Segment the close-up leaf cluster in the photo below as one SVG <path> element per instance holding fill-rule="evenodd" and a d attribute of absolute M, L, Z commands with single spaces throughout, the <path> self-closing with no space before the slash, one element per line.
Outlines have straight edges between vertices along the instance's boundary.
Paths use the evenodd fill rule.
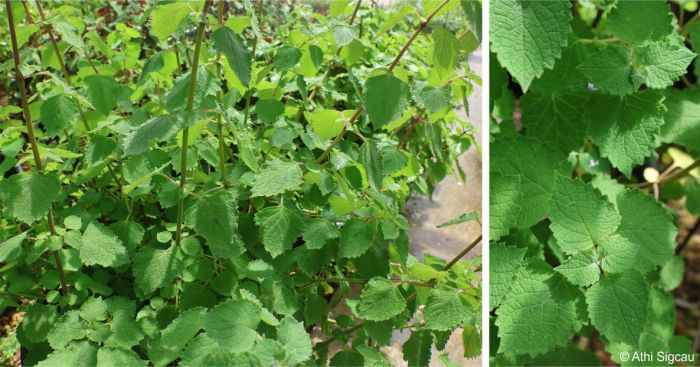
<path fill-rule="evenodd" d="M 410 366 L 427 366 L 432 360 L 455 365 L 444 351 L 448 339 L 459 329 L 464 359 L 480 355 L 481 311 L 480 259 L 461 259 L 473 245 L 452 259 L 410 254 L 406 205 L 410 195 L 432 196 L 437 184 L 450 174 L 466 180 L 458 159 L 468 149 L 478 149 L 475 126 L 467 119 L 468 99 L 480 79 L 466 61 L 481 39 L 481 3 L 471 0 L 427 0 L 384 6 L 374 1 L 183 1 L 167 2 L 45 1 L 4 1 L 0 21 L 0 244 L 0 313 L 22 313 L 16 333 L 22 365 L 54 366 L 221 365 L 260 366 L 390 366 L 384 351 L 398 331 L 406 336 L 402 357 Z M 464 216 L 444 226 L 475 219 Z"/>
<path fill-rule="evenodd" d="M 697 216 L 698 154 L 700 147 L 700 97 L 696 56 L 700 32 L 696 1 L 548 1 L 500 0 L 490 2 L 490 232 L 490 365 L 556 365 L 560 366 L 603 365 L 667 365 L 665 361 L 624 359 L 636 352 L 661 352 L 692 356 L 694 331 L 688 331 L 680 321 L 691 315 L 675 304 L 696 296 L 687 293 L 693 275 L 684 276 L 684 265 L 698 262 L 685 247 L 696 228 L 684 228 L 683 218 Z"/>

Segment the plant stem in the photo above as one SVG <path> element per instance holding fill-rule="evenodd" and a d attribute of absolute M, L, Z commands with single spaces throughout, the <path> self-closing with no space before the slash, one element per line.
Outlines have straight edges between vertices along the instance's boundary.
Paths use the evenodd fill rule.
<path fill-rule="evenodd" d="M 402 57 L 416 38 L 418 34 L 424 30 L 433 18 L 450 0 L 444 0 L 441 4 L 436 7 L 426 19 L 425 21 L 421 21 L 419 25 L 409 39 L 396 56 L 388 68 L 390 72 L 394 69 Z M 345 127 L 317 160 L 318 163 L 325 161 L 331 151 L 343 137 L 347 131 Z M 364 110 L 364 106 L 360 106 L 353 115 L 347 125 L 352 125 L 359 117 Z"/>
<path fill-rule="evenodd" d="M 469 246 L 468 246 L 456 256 L 449 262 L 445 265 L 444 270 L 448 270 L 452 267 L 462 258 L 478 244 L 482 239 L 482 235 L 479 235 L 476 239 L 475 238 Z"/>
<path fill-rule="evenodd" d="M 13 14 L 10 2 L 9 0 L 5 0 L 6 9 L 8 13 L 8 18 L 16 77 L 21 98 L 25 121 L 36 167 L 39 172 L 43 172 L 43 166 L 41 157 L 33 126 L 30 109 L 29 108 L 27 94 L 25 87 L 25 81 L 20 68 L 21 63 L 19 57 L 19 53 Z M 57 249 L 54 253 L 54 258 L 60 281 L 62 293 L 65 295 L 69 292 L 62 263 L 60 252 Z M 57 235 L 53 214 L 53 208 L 50 207 L 47 214 L 47 220 L 51 235 Z"/>
<path fill-rule="evenodd" d="M 692 164 L 685 168 L 673 174 L 671 174 L 665 177 L 661 177 L 658 181 L 654 182 L 635 183 L 626 185 L 626 186 L 631 187 L 647 188 L 655 184 L 661 184 L 679 179 L 687 175 L 696 168 L 700 166 L 700 159 L 696 159 Z"/>
<path fill-rule="evenodd" d="M 436 7 L 426 19 L 426 20 L 421 22 L 417 28 L 403 47 L 392 63 L 387 70 L 391 71 L 394 69 L 403 55 L 408 49 L 417 36 L 421 32 L 426 28 L 428 24 L 432 19 L 450 0 L 444 0 L 441 4 Z"/>
<path fill-rule="evenodd" d="M 675 251 L 676 255 L 679 255 L 684 248 L 686 247 L 690 240 L 693 236 L 700 228 L 700 218 L 698 218 L 693 226 L 688 232 L 682 243 L 678 246 L 677 246 Z"/>
<path fill-rule="evenodd" d="M 243 126 L 247 126 L 247 122 L 249 117 L 251 95 L 252 91 L 250 85 L 248 85 L 248 89 L 246 95 L 246 100 L 244 113 Z M 258 41 L 257 35 L 254 32 L 252 52 L 251 54 L 252 56 L 252 64 L 255 60 Z M 257 11 L 261 16 L 262 10 L 262 0 L 259 0 L 257 4 L 258 6 Z M 258 20 L 262 18 L 257 17 Z"/>
<path fill-rule="evenodd" d="M 42 22 L 45 24 L 46 30 L 49 35 L 50 41 L 55 54 L 67 83 L 70 86 L 72 86 L 72 82 L 70 76 L 66 67 L 62 56 L 59 49 L 55 38 L 53 32 L 52 26 L 47 22 L 41 5 L 40 0 L 36 0 L 35 2 Z M 77 99 L 73 98 L 74 102 L 78 109 L 81 120 L 86 130 L 86 132 L 90 130 L 89 125 L 83 111 L 82 107 Z M 96 74 L 100 75 L 95 68 Z"/>
<path fill-rule="evenodd" d="M 197 30 L 195 48 L 190 70 L 190 81 L 188 99 L 186 109 L 186 116 L 193 113 L 194 98 L 196 86 L 196 82 L 198 71 L 199 58 L 206 20 L 206 14 L 211 4 L 211 0 L 207 0 L 204 5 L 200 22 Z M 187 170 L 187 155 L 189 132 L 189 128 L 187 125 L 183 130 L 183 134 L 181 152 L 181 168 L 179 186 L 180 195 L 179 196 L 177 209 L 176 244 L 179 247 L 181 239 L 183 217 L 184 211 L 184 192 L 186 184 Z"/>
<path fill-rule="evenodd" d="M 220 169 L 222 177 L 222 182 L 224 186 L 228 186 L 228 180 L 225 165 L 225 147 L 223 129 L 223 123 L 221 114 L 224 111 L 218 111 L 221 113 L 217 113 L 217 135 L 219 143 L 219 149 Z M 218 9 L 218 25 L 223 27 L 224 2 L 223 0 L 219 0 Z M 221 80 L 221 66 L 220 62 L 221 56 L 221 52 L 217 51 L 216 57 L 217 65 L 216 72 L 217 70 L 217 79 Z M 222 93 L 220 89 L 217 93 L 217 102 L 220 106 L 222 103 Z"/>
<path fill-rule="evenodd" d="M 404 133 L 398 145 L 398 149 L 401 149 L 408 139 L 412 132 L 418 124 L 422 119 L 424 114 L 425 114 L 426 110 L 427 109 L 423 108 L 419 112 L 413 119 L 411 123 L 407 128 Z"/>
<path fill-rule="evenodd" d="M 22 2 L 23 8 L 24 6 L 26 21 L 31 24 L 33 24 L 34 23 L 30 13 L 29 7 L 28 6 L 26 0 L 23 0 Z"/>
<path fill-rule="evenodd" d="M 620 42 L 622 41 L 618 38 L 612 37 L 608 38 L 602 39 L 579 39 L 575 42 L 577 42 L 585 44 L 599 44 L 604 45 L 604 44 Z"/>

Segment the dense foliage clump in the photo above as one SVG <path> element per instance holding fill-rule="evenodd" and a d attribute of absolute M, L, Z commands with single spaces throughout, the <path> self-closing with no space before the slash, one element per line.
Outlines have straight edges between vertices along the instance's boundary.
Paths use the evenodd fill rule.
<path fill-rule="evenodd" d="M 578 365 L 599 364 L 598 355 L 624 365 L 641 365 L 632 359 L 634 351 L 674 353 L 692 358 L 691 342 L 686 335 L 677 335 L 673 291 L 682 281 L 684 264 L 677 241 L 677 218 L 664 202 L 697 196 L 698 162 L 692 160 L 700 148 L 697 81 L 697 69 L 688 69 L 695 57 L 699 32 L 695 2 L 635 1 L 510 1 L 491 2 L 491 101 L 490 306 L 492 326 L 491 361 L 493 365 Z M 654 366 L 667 363 L 656 359 L 640 361 Z"/>
<path fill-rule="evenodd" d="M 17 333 L 25 365 L 341 365 L 388 365 L 379 348 L 389 344 L 394 329 L 411 331 L 403 353 L 410 365 L 428 365 L 432 345 L 441 351 L 454 330 L 462 327 L 466 358 L 480 354 L 480 297 L 479 260 L 441 259 L 426 254 L 422 262 L 409 254 L 408 223 L 402 213 L 410 193 L 428 195 L 447 174 L 463 175 L 456 158 L 474 144 L 472 126 L 460 112 L 478 79 L 465 61 L 480 41 L 480 3 L 468 1 L 424 1 L 385 9 L 369 2 L 336 0 L 326 3 L 247 1 L 133 2 L 6 2 L 3 10 L 0 53 L 3 87 L 0 92 L 0 174 L 0 309 L 25 312 Z"/>

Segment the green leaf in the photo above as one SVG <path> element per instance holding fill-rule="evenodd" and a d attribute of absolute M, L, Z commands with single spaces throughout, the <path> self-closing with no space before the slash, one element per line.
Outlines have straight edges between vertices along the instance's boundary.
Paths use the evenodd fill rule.
<path fill-rule="evenodd" d="M 467 324 L 463 326 L 462 339 L 463 337 L 464 358 L 473 358 L 479 356 L 481 353 L 481 336 L 476 326 Z"/>
<path fill-rule="evenodd" d="M 28 172 L 14 175 L 8 179 L 0 181 L 0 200 L 11 215 L 13 217 L 23 222 L 30 224 L 46 216 L 53 202 L 58 198 L 61 187 L 59 180 L 54 174 L 36 174 Z"/>
<path fill-rule="evenodd" d="M 277 159 L 268 162 L 265 167 L 255 174 L 252 186 L 252 196 L 273 196 L 284 193 L 287 191 L 294 191 L 300 189 L 302 178 L 302 170 L 296 162 L 288 162 Z"/>
<path fill-rule="evenodd" d="M 24 313 L 24 317 L 18 328 L 18 332 L 22 333 L 23 337 L 32 342 L 40 342 L 46 339 L 54 324 L 57 318 L 56 310 L 54 306 L 46 305 L 37 303 L 29 306 Z"/>
<path fill-rule="evenodd" d="M 505 175 L 498 171 L 495 171 L 490 173 L 489 208 L 489 230 L 491 240 L 495 241 L 508 234 L 510 230 L 518 225 L 517 221 L 522 209 L 520 205 L 523 199 L 521 189 L 521 179 L 519 175 Z"/>
<path fill-rule="evenodd" d="M 303 226 L 302 216 L 295 210 L 291 209 L 284 205 L 265 208 L 257 212 L 255 216 L 255 223 L 259 226 L 262 233 L 262 242 L 265 248 L 268 252 L 274 258 L 292 249 L 292 245 L 301 234 Z"/>
<path fill-rule="evenodd" d="M 78 34 L 76 29 L 67 21 L 58 20 L 51 23 L 52 29 L 58 33 L 61 37 L 61 40 L 66 42 L 75 48 L 80 55 L 84 55 L 86 47 L 82 39 Z"/>
<path fill-rule="evenodd" d="M 465 14 L 467 15 L 467 21 L 469 25 L 470 30 L 476 33 L 478 40 L 482 40 L 482 29 L 483 31 L 482 22 L 482 2 L 480 1 L 461 0 L 461 4 Z"/>
<path fill-rule="evenodd" d="M 433 42 L 433 64 L 440 73 L 443 74 L 450 73 L 455 68 L 460 47 L 457 38 L 449 31 L 440 27 L 435 27 L 431 35 Z"/>
<path fill-rule="evenodd" d="M 63 349 L 74 340 L 79 340 L 85 338 L 86 334 L 86 328 L 84 324 L 81 320 L 76 310 L 65 312 L 54 325 L 47 337 L 49 343 L 53 349 Z"/>
<path fill-rule="evenodd" d="M 326 220 L 320 219 L 312 219 L 312 220 L 305 222 L 304 229 L 302 236 L 307 248 L 311 250 L 323 248 L 328 240 L 337 238 L 341 235 L 334 224 Z"/>
<path fill-rule="evenodd" d="M 470 319 L 475 319 L 476 313 L 468 301 L 463 293 L 456 289 L 445 286 L 439 286 L 430 290 L 430 293 L 425 304 L 424 315 L 427 328 L 435 330 L 444 331 L 452 330 L 460 325 Z"/>
<path fill-rule="evenodd" d="M 127 220 L 114 223 L 109 226 L 109 227 L 118 237 L 122 242 L 124 246 L 131 255 L 137 246 L 141 244 L 145 233 L 144 229 L 137 223 Z"/>
<path fill-rule="evenodd" d="M 28 232 L 23 232 L 18 235 L 12 237 L 6 240 L 0 244 L 0 262 L 5 263 L 12 261 L 16 259 L 21 255 L 22 251 L 22 242 L 26 239 Z"/>
<path fill-rule="evenodd" d="M 620 222 L 620 217 L 612 204 L 606 200 L 598 190 L 578 179 L 571 179 L 558 174 L 555 181 L 549 215 L 551 221 L 550 228 L 560 247 L 565 252 L 570 254 L 591 248 L 617 229 Z"/>
<path fill-rule="evenodd" d="M 660 284 L 665 290 L 670 291 L 678 287 L 682 282 L 684 278 L 685 270 L 685 262 L 683 257 L 679 256 L 673 256 L 670 260 L 663 265 L 659 274 L 660 278 Z"/>
<path fill-rule="evenodd" d="M 673 85 L 681 76 L 685 74 L 687 68 L 696 55 L 684 46 L 670 43 L 663 41 L 657 42 L 650 42 L 635 48 L 633 56 L 634 70 L 632 74 L 632 79 L 636 87 L 642 84 L 655 89 L 662 89 Z"/>
<path fill-rule="evenodd" d="M 90 366 L 97 365 L 97 349 L 94 344 L 88 342 L 72 343 L 67 348 L 53 351 L 42 361 L 37 364 L 37 367 L 50 367 L 73 366 Z"/>
<path fill-rule="evenodd" d="M 344 124 L 342 112 L 328 109 L 319 109 L 312 112 L 304 112 L 304 116 L 310 124 L 314 132 L 322 138 L 327 140 L 335 137 L 343 131 Z"/>
<path fill-rule="evenodd" d="M 154 140 L 159 142 L 166 141 L 176 134 L 180 129 L 180 125 L 175 117 L 171 115 L 160 115 L 137 127 L 124 137 L 123 143 L 124 145 L 124 157 L 139 154 L 147 150 L 150 143 Z"/>
<path fill-rule="evenodd" d="M 340 366 L 360 366 L 364 365 L 364 360 L 362 356 L 358 353 L 351 351 L 347 350 L 343 350 L 333 355 L 330 361 L 329 366 L 333 367 Z"/>
<path fill-rule="evenodd" d="M 189 91 L 192 73 L 191 71 L 178 79 L 166 97 L 165 104 L 166 109 L 171 112 L 180 111 L 186 108 L 189 95 Z M 203 102 L 207 96 L 215 94 L 220 88 L 216 79 L 205 67 L 200 67 L 197 71 L 195 85 L 193 105 L 196 111 Z M 193 115 L 189 114 L 182 117 L 182 127 L 191 126 L 194 122 Z"/>
<path fill-rule="evenodd" d="M 452 99 L 452 95 L 451 88 L 448 86 L 438 88 L 430 86 L 425 86 L 420 92 L 418 96 L 421 103 L 425 106 L 429 113 L 435 113 L 449 107 Z"/>
<path fill-rule="evenodd" d="M 274 60 L 274 64 L 276 68 L 280 71 L 286 71 L 293 68 L 300 60 L 302 55 L 300 50 L 296 47 L 285 45 L 278 50 L 275 55 Z"/>
<path fill-rule="evenodd" d="M 479 213 L 476 211 L 470 211 L 472 212 L 462 214 L 457 217 L 440 224 L 435 227 L 439 228 L 443 228 L 456 225 L 473 221 L 479 222 Z"/>
<path fill-rule="evenodd" d="M 364 103 L 365 109 L 373 125 L 378 128 L 400 118 L 410 103 L 410 88 L 401 80 L 391 74 L 382 74 L 368 79 L 365 84 Z"/>
<path fill-rule="evenodd" d="M 247 300 L 235 300 L 225 302 L 218 305 L 206 314 L 204 320 L 204 324 L 207 336 L 216 341 L 221 348 L 230 352 L 237 353 L 245 352 L 251 349 L 258 335 L 256 331 L 258 325 L 261 319 L 261 311 L 259 306 Z"/>
<path fill-rule="evenodd" d="M 589 55 L 590 51 L 587 45 L 581 42 L 572 42 L 562 52 L 561 58 L 556 61 L 553 68 L 545 70 L 539 78 L 533 81 L 529 89 L 531 91 L 547 95 L 563 95 L 575 93 L 580 93 L 587 90 L 589 79 L 577 68 L 586 61 Z"/>
<path fill-rule="evenodd" d="M 146 79 L 148 75 L 154 72 L 157 72 L 161 70 L 165 67 L 165 61 L 163 57 L 163 52 L 158 52 L 149 58 L 145 63 L 142 70 L 137 84 L 141 85 Z"/>
<path fill-rule="evenodd" d="M 373 245 L 374 237 L 376 230 L 376 222 L 369 222 L 359 219 L 354 218 L 345 223 L 345 224 L 340 231 L 340 256 L 346 258 L 356 258 L 365 253 Z"/>
<path fill-rule="evenodd" d="M 312 354 L 312 345 L 309 336 L 302 323 L 295 320 L 294 318 L 287 316 L 282 320 L 277 328 L 277 339 L 283 346 L 287 356 L 287 360 L 290 365 L 297 365 L 309 359 Z"/>
<path fill-rule="evenodd" d="M 493 309 L 499 306 L 509 292 L 516 274 L 518 274 L 520 268 L 523 264 L 523 259 L 525 255 L 526 249 L 513 247 L 502 244 L 492 244 L 490 247 L 490 266 L 489 271 L 490 275 L 489 286 L 489 307 Z"/>
<path fill-rule="evenodd" d="M 674 30 L 674 18 L 670 11 L 669 5 L 663 2 L 650 1 L 636 2 L 622 1 L 617 3 L 615 8 L 608 14 L 606 28 L 606 32 L 629 43 L 640 43 L 646 40 L 659 40 L 671 34 Z"/>
<path fill-rule="evenodd" d="M 632 66 L 629 51 L 626 47 L 619 45 L 613 45 L 601 49 L 597 52 L 592 54 L 585 62 L 578 67 L 589 79 L 596 89 L 614 95 L 628 95 L 636 91 L 638 87 L 632 82 Z"/>
<path fill-rule="evenodd" d="M 343 47 L 351 43 L 357 37 L 354 30 L 348 27 L 344 26 L 339 26 L 334 29 L 333 33 L 333 37 L 334 41 L 338 47 Z"/>
<path fill-rule="evenodd" d="M 406 301 L 395 283 L 386 279 L 377 277 L 370 280 L 364 287 L 357 306 L 357 312 L 359 316 L 367 320 L 374 321 L 382 321 L 391 319 L 406 310 Z"/>
<path fill-rule="evenodd" d="M 640 271 L 650 270 L 657 266 L 661 266 L 673 256 L 676 244 L 675 239 L 678 233 L 674 223 L 674 217 L 666 207 L 651 196 L 639 190 L 628 190 L 618 196 L 618 206 L 621 217 L 621 222 L 617 232 L 621 236 L 627 239 L 634 245 L 639 247 L 634 268 Z"/>
<path fill-rule="evenodd" d="M 360 148 L 359 155 L 359 162 L 365 170 L 370 187 L 378 191 L 382 191 L 383 173 L 382 160 L 377 149 L 377 145 L 375 141 L 371 139 L 366 139 Z"/>
<path fill-rule="evenodd" d="M 100 348 L 97 353 L 97 365 L 100 366 L 110 367 L 135 366 L 133 367 L 142 366 L 147 366 L 149 361 L 142 360 L 137 353 L 132 350 L 105 348 Z"/>
<path fill-rule="evenodd" d="M 432 337 L 428 331 L 412 331 L 409 339 L 402 345 L 403 358 L 407 363 L 408 367 L 421 367 L 430 365 L 431 355 Z"/>
<path fill-rule="evenodd" d="M 105 342 L 105 345 L 117 348 L 129 349 L 138 344 L 145 336 L 138 322 L 127 312 L 123 310 L 119 310 L 114 314 L 110 324 L 110 330 L 112 333 Z"/>
<path fill-rule="evenodd" d="M 137 286 L 146 294 L 150 293 L 157 289 L 165 286 L 179 276 L 184 269 L 184 265 L 180 259 L 176 256 L 176 250 L 172 247 L 166 250 L 160 250 L 149 247 L 145 247 L 134 255 L 133 262 L 133 273 Z"/>
<path fill-rule="evenodd" d="M 107 267 L 116 267 L 125 264 L 129 262 L 126 252 L 121 240 L 109 229 L 97 221 L 93 221 L 87 227 L 82 237 L 82 244 L 80 248 L 80 258 L 84 265 L 90 266 L 95 264 Z"/>
<path fill-rule="evenodd" d="M 586 95 L 580 94 L 547 95 L 535 93 L 528 93 L 523 96 L 520 104 L 522 112 L 522 123 L 529 135 L 538 139 L 543 142 L 549 142 L 563 152 L 577 151 L 584 145 L 587 134 L 587 125 L 582 119 L 584 112 L 583 107 L 587 99 Z"/>
<path fill-rule="evenodd" d="M 564 1 L 539 1 L 503 0 L 490 3 L 491 41 L 491 49 L 496 53 L 498 60 L 514 77 L 526 92 L 534 79 L 542 75 L 545 69 L 551 69 L 554 65 L 556 59 L 560 57 L 561 51 L 567 44 L 567 35 L 571 30 L 569 23 L 572 18 L 570 9 L 571 3 Z"/>
<path fill-rule="evenodd" d="M 206 196 L 200 197 L 193 206 L 188 209 L 185 215 L 185 220 L 186 224 L 207 240 L 207 244 L 213 256 L 217 258 L 231 258 L 241 254 L 244 250 L 239 234 L 238 227 L 238 219 L 237 198 L 235 192 L 231 190 L 220 190 Z"/>
<path fill-rule="evenodd" d="M 644 325 L 647 318 L 650 293 L 649 285 L 642 275 L 633 271 L 620 274 L 608 276 L 588 290 L 586 299 L 592 324 L 604 336 L 613 342 L 621 342 L 633 346 L 637 346 L 641 335 L 644 330 Z"/>
<path fill-rule="evenodd" d="M 153 12 L 151 18 L 151 32 L 162 42 L 164 41 L 178 30 L 184 24 L 192 10 L 191 5 L 186 2 L 178 2 L 157 6 Z"/>
<path fill-rule="evenodd" d="M 115 140 L 107 137 L 96 135 L 91 138 L 85 150 L 84 157 L 84 162 L 87 167 L 93 167 L 99 165 L 109 158 L 116 148 L 117 144 Z"/>
<path fill-rule="evenodd" d="M 215 50 L 224 54 L 231 68 L 244 86 L 248 87 L 251 79 L 251 72 L 252 56 L 241 38 L 229 28 L 224 26 L 217 29 L 212 35 L 213 46 Z"/>
<path fill-rule="evenodd" d="M 217 357 L 223 355 L 220 352 L 218 345 L 215 341 L 208 337 L 206 333 L 200 334 L 189 343 L 183 352 L 180 361 L 180 365 L 185 366 L 203 366 L 214 365 Z"/>
<path fill-rule="evenodd" d="M 108 306 L 106 302 L 101 298 L 89 298 L 81 305 L 79 315 L 79 316 L 89 322 L 93 322 L 104 321 L 107 317 L 108 310 Z"/>
<path fill-rule="evenodd" d="M 206 309 L 198 307 L 180 313 L 161 333 L 158 341 L 158 345 L 162 350 L 172 352 L 165 354 L 168 360 L 162 364 L 166 364 L 176 358 L 179 353 L 185 346 L 205 325 Z"/>
<path fill-rule="evenodd" d="M 47 136 L 54 136 L 64 131 L 75 119 L 78 112 L 78 108 L 72 98 L 62 94 L 59 94 L 47 99 L 41 106 L 40 113 L 41 119 L 44 123 L 45 131 Z"/>
<path fill-rule="evenodd" d="M 327 304 L 324 298 L 321 297 L 315 293 L 311 293 L 306 296 L 304 303 L 304 320 L 307 325 L 313 325 L 318 322 L 326 319 L 327 309 Z"/>
<path fill-rule="evenodd" d="M 659 92 L 648 90 L 623 97 L 596 95 L 586 104 L 584 117 L 590 126 L 590 133 L 594 142 L 599 146 L 601 155 L 609 159 L 611 163 L 627 176 L 631 175 L 633 166 L 643 163 L 644 159 L 651 153 L 656 144 L 663 121 L 663 107 L 661 103 L 663 97 Z"/>
<path fill-rule="evenodd" d="M 271 99 L 266 99 L 260 100 L 255 104 L 255 111 L 258 117 L 263 123 L 270 124 L 276 122 L 278 118 L 282 116 L 284 112 L 284 104 L 279 101 Z"/>
<path fill-rule="evenodd" d="M 597 282 L 600 278 L 601 270 L 597 262 L 597 257 L 595 252 L 591 250 L 584 250 L 576 253 L 566 259 L 562 264 L 555 268 L 555 270 L 565 276 L 571 283 L 580 287 L 587 287 Z"/>
<path fill-rule="evenodd" d="M 620 273 L 633 268 L 636 264 L 639 247 L 620 235 L 616 234 L 604 239 L 598 247 L 600 258 L 601 268 L 608 273 Z"/>
<path fill-rule="evenodd" d="M 557 172 L 566 175 L 570 172 L 570 168 L 565 168 L 565 163 L 560 153 L 536 140 L 525 138 L 520 134 L 513 138 L 502 138 L 495 141 L 491 146 L 491 172 L 498 171 L 505 175 L 514 175 L 520 177 L 520 191 L 522 200 L 518 203 L 522 210 L 517 220 L 518 228 L 526 228 L 540 221 L 549 208 L 554 179 Z M 502 179 L 509 179 L 507 176 Z"/>
<path fill-rule="evenodd" d="M 692 150 L 696 151 L 700 150 L 700 92 L 693 89 L 672 89 L 667 92 L 664 104 L 667 108 L 664 118 L 665 122 L 661 129 L 661 139 L 663 142 L 680 144 Z"/>
<path fill-rule="evenodd" d="M 538 355 L 566 344 L 572 337 L 587 321 L 583 294 L 578 288 L 568 283 L 565 279 L 542 260 L 533 259 L 525 266 L 520 268 L 512 283 L 511 288 L 496 312 L 497 316 L 496 323 L 500 340 L 499 353 Z"/>
<path fill-rule="evenodd" d="M 340 15 L 344 14 L 350 3 L 350 0 L 335 0 L 330 3 L 329 12 L 329 16 L 332 17 L 337 17 Z"/>
<path fill-rule="evenodd" d="M 117 105 L 119 89 L 119 85 L 113 77 L 102 75 L 88 75 L 83 80 L 87 88 L 87 97 L 90 102 L 95 108 L 98 111 L 104 115 L 109 115 L 112 110 Z"/>

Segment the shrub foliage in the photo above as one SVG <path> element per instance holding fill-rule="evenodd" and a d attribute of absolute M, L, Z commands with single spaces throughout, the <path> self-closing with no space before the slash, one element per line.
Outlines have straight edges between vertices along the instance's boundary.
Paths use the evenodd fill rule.
<path fill-rule="evenodd" d="M 441 0 L 384 9 L 362 1 L 332 1 L 329 6 L 299 2 L 246 1 L 132 2 L 5 2 L 2 34 L 9 41 L 0 48 L 5 87 L 0 110 L 2 164 L 0 186 L 0 309 L 17 309 L 25 314 L 16 336 L 26 351 L 23 364 L 56 365 L 387 365 L 379 348 L 390 343 L 393 329 L 411 332 L 403 354 L 410 365 L 428 365 L 433 344 L 441 351 L 454 330 L 462 327 L 466 357 L 479 355 L 480 287 L 478 260 L 440 259 L 426 254 L 422 262 L 409 254 L 408 222 L 402 214 L 410 193 L 429 195 L 447 174 L 464 175 L 456 159 L 473 144 L 473 127 L 460 112 L 478 79 L 466 63 L 466 56 L 479 45 L 480 3 Z M 329 345 L 336 340 L 341 351 L 329 357 Z"/>

